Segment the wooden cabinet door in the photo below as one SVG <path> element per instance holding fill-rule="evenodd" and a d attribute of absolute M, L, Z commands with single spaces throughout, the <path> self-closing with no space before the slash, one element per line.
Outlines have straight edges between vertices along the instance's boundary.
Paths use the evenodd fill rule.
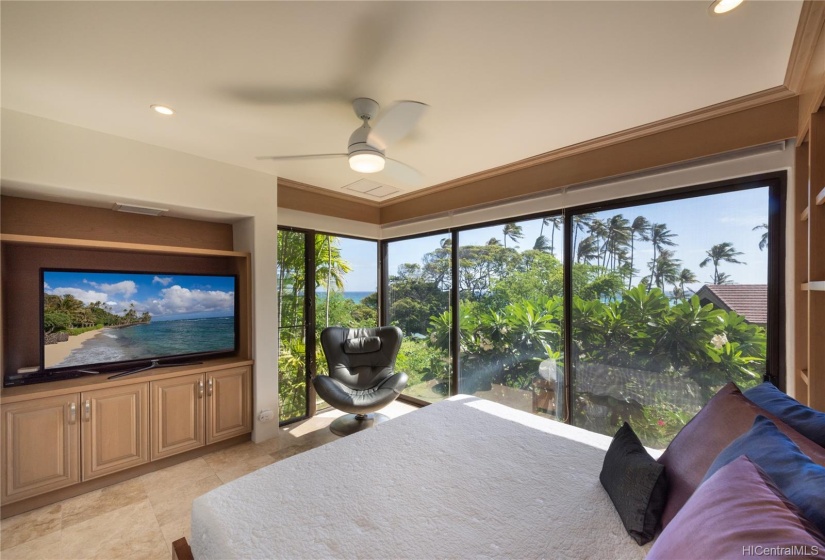
<path fill-rule="evenodd" d="M 81 432 L 83 455 L 83 480 L 91 479 L 149 462 L 148 382 L 118 387 L 101 389 L 81 393 L 82 424 Z"/>
<path fill-rule="evenodd" d="M 155 460 L 205 445 L 204 410 L 204 373 L 190 375 L 151 382 L 152 416 L 152 446 L 151 459 Z"/>
<path fill-rule="evenodd" d="M 73 394 L 2 405 L 2 502 L 6 504 L 74 484 L 80 481 L 80 465 L 79 394 Z"/>
<path fill-rule="evenodd" d="M 252 428 L 251 389 L 251 369 L 245 366 L 207 373 L 207 444 L 219 441 L 250 432 Z"/>

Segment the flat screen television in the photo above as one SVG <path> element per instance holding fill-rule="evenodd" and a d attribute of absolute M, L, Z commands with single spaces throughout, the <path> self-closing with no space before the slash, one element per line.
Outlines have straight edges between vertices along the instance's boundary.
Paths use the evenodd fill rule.
<path fill-rule="evenodd" d="M 39 375 L 29 377 L 28 382 L 44 381 L 104 373 L 126 374 L 153 367 L 184 365 L 203 358 L 235 354 L 238 348 L 237 277 L 233 275 L 204 275 L 151 272 L 127 272 L 51 269 L 40 270 L 41 292 L 41 366 Z"/>

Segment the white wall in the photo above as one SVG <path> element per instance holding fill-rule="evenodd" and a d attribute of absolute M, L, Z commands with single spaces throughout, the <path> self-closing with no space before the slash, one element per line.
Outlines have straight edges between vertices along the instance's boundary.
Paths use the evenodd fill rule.
<path fill-rule="evenodd" d="M 259 423 L 256 412 L 266 408 L 278 411 L 277 340 L 277 304 L 275 291 L 277 236 L 277 177 L 138 142 L 4 109 L 0 121 L 0 187 L 4 193 L 71 202 L 95 204 L 123 201 L 176 210 L 179 215 L 232 222 L 235 235 L 235 249 L 252 252 L 254 325 L 253 354 L 254 360 L 254 441 L 261 441 L 277 435 L 277 422 Z"/>

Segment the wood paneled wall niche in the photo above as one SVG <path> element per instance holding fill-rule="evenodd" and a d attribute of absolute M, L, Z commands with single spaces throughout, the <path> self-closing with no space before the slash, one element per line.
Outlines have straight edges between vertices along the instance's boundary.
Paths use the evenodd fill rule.
<path fill-rule="evenodd" d="M 162 216 L 157 217 L 119 212 L 108 209 L 6 196 L 1 196 L 0 201 L 0 225 L 2 233 L 111 242 L 120 242 L 232 251 L 233 247 L 233 229 L 231 224 L 203 221 Z"/>

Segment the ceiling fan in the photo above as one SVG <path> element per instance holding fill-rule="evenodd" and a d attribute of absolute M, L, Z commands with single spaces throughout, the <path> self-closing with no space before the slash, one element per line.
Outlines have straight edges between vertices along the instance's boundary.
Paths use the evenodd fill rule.
<path fill-rule="evenodd" d="M 429 106 L 416 101 L 399 101 L 389 109 L 376 121 L 374 127 L 370 127 L 370 121 L 376 118 L 380 105 L 371 98 L 357 98 L 352 103 L 356 116 L 363 121 L 362 126 L 356 129 L 349 138 L 347 153 L 274 156 L 260 156 L 255 159 L 285 160 L 348 157 L 350 168 L 358 173 L 375 173 L 384 170 L 386 164 L 388 173 L 400 180 L 411 183 L 419 182 L 422 176 L 417 170 L 397 160 L 390 158 L 385 155 L 388 146 L 408 135 Z"/>

